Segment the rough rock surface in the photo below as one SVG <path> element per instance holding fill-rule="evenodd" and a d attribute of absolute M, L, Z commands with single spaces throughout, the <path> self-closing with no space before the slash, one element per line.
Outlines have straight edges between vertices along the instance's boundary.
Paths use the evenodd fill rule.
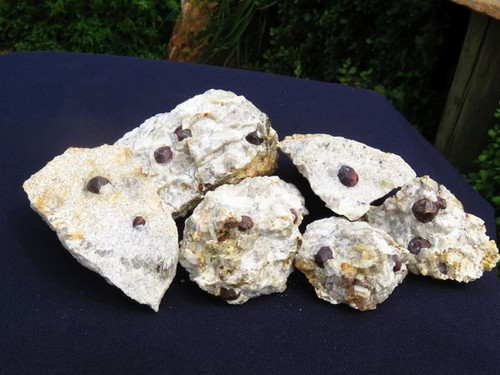
<path fill-rule="evenodd" d="M 374 228 L 364 222 L 351 222 L 341 217 L 332 217 L 318 220 L 308 225 L 304 234 L 302 246 L 296 256 L 295 264 L 298 269 L 304 273 L 314 288 L 318 297 L 334 304 L 344 303 L 361 311 L 375 309 L 376 305 L 386 300 L 397 285 L 401 283 L 407 274 L 406 264 L 410 256 L 409 252 L 397 244 L 392 238 L 382 231 Z"/>
<path fill-rule="evenodd" d="M 416 175 L 412 168 L 400 157 L 394 154 L 383 152 L 356 141 L 324 134 L 296 134 L 287 137 L 279 143 L 279 148 L 291 158 L 301 174 L 307 178 L 313 191 L 322 199 L 331 210 L 352 220 L 358 219 L 369 210 L 371 202 L 382 197 L 395 188 L 400 187 Z"/>
<path fill-rule="evenodd" d="M 24 183 L 23 187 L 28 195 L 31 205 L 57 234 L 64 247 L 84 266 L 98 273 L 133 299 L 152 308 L 157 312 L 161 300 L 175 275 L 178 256 L 178 238 L 176 226 L 169 211 L 158 196 L 156 189 L 142 173 L 141 167 L 132 155 L 131 150 L 125 147 L 106 145 L 92 149 L 70 148 L 63 154 L 55 158 Z"/>
<path fill-rule="evenodd" d="M 130 146 L 143 167 L 144 173 L 151 177 L 158 188 L 162 199 L 170 208 L 175 216 L 183 216 L 198 203 L 207 191 L 225 183 L 235 183 L 246 177 L 271 174 L 277 168 L 277 135 L 271 125 L 268 117 L 242 96 L 238 96 L 232 92 L 212 89 L 183 102 L 170 112 L 157 115 L 147 120 L 137 128 L 124 135 L 117 143 Z M 156 151 L 160 148 L 168 148 L 169 154 L 158 161 Z"/>
<path fill-rule="evenodd" d="M 408 248 L 412 255 L 408 267 L 411 272 L 417 274 L 428 275 L 438 279 L 449 279 L 464 282 L 468 282 L 481 277 L 484 271 L 490 271 L 500 259 L 495 242 L 488 239 L 483 221 L 478 217 L 464 212 L 462 204 L 447 188 L 433 180 L 428 175 L 413 180 L 406 185 L 393 197 L 389 198 L 379 207 L 373 207 L 366 215 L 368 222 L 372 225 L 385 231 L 403 246 Z"/>
<path fill-rule="evenodd" d="M 276 177 L 255 177 L 246 179 L 235 185 L 224 185 L 208 193 L 186 221 L 183 239 L 180 246 L 180 262 L 200 288 L 227 301 L 231 304 L 241 304 L 256 296 L 285 291 L 287 278 L 293 269 L 293 258 L 300 245 L 301 237 L 298 227 L 307 211 L 304 206 L 304 199 L 294 186 Z"/>

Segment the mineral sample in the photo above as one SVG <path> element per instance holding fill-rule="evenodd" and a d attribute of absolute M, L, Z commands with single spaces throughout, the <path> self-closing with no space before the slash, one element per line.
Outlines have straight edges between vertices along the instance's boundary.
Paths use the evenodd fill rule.
<path fill-rule="evenodd" d="M 388 235 L 380 230 L 373 228 L 365 222 L 351 222 L 341 217 L 331 217 L 315 221 L 308 225 L 303 237 L 303 243 L 296 256 L 295 265 L 300 271 L 304 273 L 314 288 L 318 297 L 334 304 L 344 303 L 360 311 L 375 309 L 376 305 L 386 300 L 393 291 L 397 285 L 401 283 L 407 274 L 407 269 L 406 265 L 410 257 L 409 252 L 398 244 Z"/>
<path fill-rule="evenodd" d="M 63 154 L 55 158 L 24 183 L 23 187 L 27 194 L 33 209 L 38 212 L 56 233 L 63 245 L 81 264 L 103 276 L 108 282 L 116 286 L 133 299 L 157 311 L 161 300 L 175 275 L 178 256 L 178 238 L 176 226 L 170 212 L 158 196 L 156 187 L 143 175 L 140 165 L 127 147 L 105 145 L 94 149 L 70 148 Z"/>
<path fill-rule="evenodd" d="M 293 258 L 300 245 L 301 237 L 298 227 L 307 211 L 304 205 L 304 199 L 294 186 L 276 177 L 255 177 L 246 179 L 235 185 L 223 185 L 208 193 L 186 221 L 183 239 L 180 245 L 180 262 L 189 273 L 191 280 L 195 281 L 201 289 L 219 297 L 231 304 L 241 304 L 256 296 L 285 291 L 287 278 L 293 269 Z"/>
<path fill-rule="evenodd" d="M 149 176 L 158 188 L 161 197 L 173 212 L 174 216 L 183 216 L 198 203 L 207 191 L 225 183 L 236 183 L 246 177 L 270 174 L 277 168 L 277 135 L 271 125 L 268 117 L 242 96 L 238 96 L 231 92 L 211 89 L 184 102 L 170 112 L 157 115 L 145 121 L 142 125 L 123 136 L 117 143 L 130 146 L 142 166 L 144 173 Z"/>
<path fill-rule="evenodd" d="M 407 184 L 393 197 L 389 198 L 379 207 L 374 207 L 367 213 L 366 218 L 370 224 L 388 233 L 398 242 L 409 250 L 411 257 L 408 268 L 412 273 L 426 275 L 439 279 L 448 279 L 464 282 L 468 282 L 481 277 L 484 271 L 490 271 L 500 259 L 496 245 L 486 234 L 484 223 L 480 218 L 464 212 L 462 204 L 447 188 L 433 180 L 428 175 L 414 179 Z"/>
<path fill-rule="evenodd" d="M 296 134 L 287 137 L 279 143 L 279 148 L 291 158 L 301 174 L 307 178 L 313 191 L 322 199 L 331 210 L 352 220 L 358 219 L 369 210 L 371 202 L 382 197 L 394 189 L 401 186 L 416 175 L 412 168 L 400 157 L 394 154 L 383 152 L 356 141 L 324 134 Z"/>

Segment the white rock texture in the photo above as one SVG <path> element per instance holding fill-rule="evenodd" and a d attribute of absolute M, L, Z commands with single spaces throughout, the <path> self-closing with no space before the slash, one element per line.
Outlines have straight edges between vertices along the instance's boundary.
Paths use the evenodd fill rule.
<path fill-rule="evenodd" d="M 271 174 L 277 167 L 277 134 L 271 126 L 269 118 L 245 98 L 228 91 L 211 89 L 180 104 L 170 112 L 157 115 L 146 120 L 142 125 L 123 136 L 117 143 L 130 146 L 141 164 L 144 172 L 152 179 L 158 188 L 162 199 L 170 208 L 175 216 L 183 216 L 195 206 L 207 191 L 225 183 L 235 183 L 247 177 Z M 158 163 L 155 157 L 155 151 L 160 147 L 170 147 L 172 159 L 164 163 Z"/>
<path fill-rule="evenodd" d="M 381 151 L 356 141 L 324 134 L 297 134 L 287 137 L 279 143 L 279 148 L 290 158 L 301 174 L 308 179 L 312 189 L 326 204 L 332 211 L 351 220 L 357 220 L 369 210 L 371 202 L 382 197 L 394 189 L 401 186 L 416 175 L 412 168 L 398 155 Z M 346 186 L 339 181 L 338 173 L 342 166 L 347 166 L 354 169 L 358 176 L 358 183 L 351 187 Z"/>
<path fill-rule="evenodd" d="M 246 179 L 235 185 L 223 185 L 208 193 L 186 221 L 183 239 L 180 246 L 180 262 L 190 275 L 190 279 L 197 283 L 200 288 L 227 301 L 231 304 L 241 304 L 256 296 L 285 291 L 287 279 L 293 268 L 293 258 L 300 245 L 301 237 L 298 227 L 307 211 L 304 205 L 304 199 L 294 186 L 276 177 L 255 177 Z"/>
<path fill-rule="evenodd" d="M 110 283 L 118 287 L 131 298 L 157 311 L 161 300 L 175 275 L 178 256 L 178 236 L 176 226 L 170 212 L 158 196 L 157 189 L 142 172 L 141 167 L 128 147 L 103 145 L 94 149 L 70 148 L 63 154 L 55 158 L 25 182 L 23 187 L 28 195 L 31 205 L 57 234 L 64 247 L 83 265 L 101 275 Z M 89 185 L 89 181 L 98 176 L 104 178 L 110 183 Z"/>
<path fill-rule="evenodd" d="M 426 275 L 439 279 L 448 279 L 464 282 L 472 281 L 482 276 L 484 271 L 490 271 L 500 259 L 495 242 L 487 236 L 483 220 L 471 214 L 466 213 L 460 201 L 444 186 L 427 176 L 416 178 L 407 184 L 393 197 L 389 198 L 380 207 L 374 207 L 367 213 L 366 218 L 371 225 L 385 231 L 404 247 L 408 247 L 412 254 L 408 267 L 412 273 Z M 440 201 L 446 206 L 438 209 L 436 214 L 429 222 L 423 222 L 417 218 L 412 209 L 415 203 L 424 199 L 435 204 Z M 412 239 L 421 238 L 420 244 Z"/>
<path fill-rule="evenodd" d="M 362 311 L 375 309 L 376 305 L 386 300 L 393 291 L 403 280 L 407 274 L 406 265 L 410 256 L 409 252 L 398 244 L 383 231 L 373 228 L 365 222 L 351 222 L 341 217 L 331 217 L 312 222 L 308 225 L 304 234 L 302 246 L 296 256 L 295 265 L 300 271 L 304 273 L 314 288 L 318 297 L 334 304 L 344 303 L 354 308 Z"/>

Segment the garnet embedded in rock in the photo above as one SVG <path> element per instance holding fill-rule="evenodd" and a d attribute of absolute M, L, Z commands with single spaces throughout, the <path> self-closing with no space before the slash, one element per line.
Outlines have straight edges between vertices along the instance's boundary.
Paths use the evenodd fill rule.
<path fill-rule="evenodd" d="M 290 208 L 290 211 L 292 214 L 294 218 L 293 223 L 296 224 L 298 223 L 298 214 L 296 210 L 292 208 L 291 210 Z"/>
<path fill-rule="evenodd" d="M 402 266 L 402 263 L 400 259 L 397 255 L 393 255 L 392 258 L 394 262 L 393 271 L 396 272 L 400 271 Z"/>
<path fill-rule="evenodd" d="M 440 209 L 446 209 L 447 205 L 446 200 L 440 197 L 438 197 L 436 203 L 436 204 L 439 210 Z"/>
<path fill-rule="evenodd" d="M 325 264 L 329 259 L 333 259 L 333 253 L 330 247 L 326 246 L 322 246 L 315 255 L 314 258 L 315 262 L 319 267 L 324 268 Z"/>
<path fill-rule="evenodd" d="M 358 176 L 357 172 L 352 168 L 348 166 L 344 165 L 342 165 L 338 173 L 338 177 L 341 183 L 347 187 L 351 187 L 355 186 L 358 182 L 359 177 Z"/>
<path fill-rule="evenodd" d="M 190 129 L 182 129 L 182 126 L 179 126 L 179 127 L 175 129 L 174 133 L 177 137 L 179 142 L 187 138 L 192 136 L 192 133 Z"/>
<path fill-rule="evenodd" d="M 248 134 L 245 138 L 248 142 L 255 145 L 259 145 L 263 143 L 264 139 L 259 137 L 257 131 L 255 131 L 253 132 Z"/>
<path fill-rule="evenodd" d="M 154 157 L 156 162 L 160 164 L 168 163 L 168 162 L 172 160 L 173 155 L 170 147 L 166 146 L 164 146 L 157 148 L 154 152 Z"/>
<path fill-rule="evenodd" d="M 410 252 L 411 253 L 415 255 L 418 255 L 421 249 L 424 248 L 429 248 L 432 246 L 430 242 L 426 239 L 423 238 L 419 236 L 416 236 L 409 242 L 407 248 Z"/>
<path fill-rule="evenodd" d="M 229 288 L 229 289 L 222 287 L 221 287 L 219 295 L 220 298 L 224 300 L 234 300 L 238 298 L 240 294 L 233 289 Z"/>
<path fill-rule="evenodd" d="M 134 228 L 138 226 L 144 226 L 146 224 L 146 220 L 141 216 L 138 216 L 134 218 L 133 222 L 133 226 Z"/>
<path fill-rule="evenodd" d="M 448 269 L 446 263 L 442 262 L 438 264 L 438 269 L 442 274 L 447 275 L 448 271 Z"/>
<path fill-rule="evenodd" d="M 97 194 L 99 194 L 101 187 L 111 182 L 107 178 L 100 176 L 96 176 L 89 180 L 86 186 L 86 189 L 91 192 Z"/>
<path fill-rule="evenodd" d="M 434 202 L 427 198 L 422 198 L 413 204 L 412 211 L 414 215 L 419 221 L 423 223 L 427 223 L 433 220 L 436 215 L 437 215 L 439 208 Z"/>
<path fill-rule="evenodd" d="M 252 220 L 249 216 L 243 215 L 242 214 L 241 220 L 238 224 L 238 228 L 243 231 L 246 230 L 250 229 L 252 228 L 254 224 Z"/>

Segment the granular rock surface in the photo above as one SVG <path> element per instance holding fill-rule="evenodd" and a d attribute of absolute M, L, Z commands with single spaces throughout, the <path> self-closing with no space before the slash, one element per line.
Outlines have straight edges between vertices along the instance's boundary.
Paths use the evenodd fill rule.
<path fill-rule="evenodd" d="M 241 304 L 256 296 L 285 291 L 288 275 L 293 271 L 293 258 L 300 245 L 301 237 L 298 227 L 307 211 L 304 205 L 304 199 L 294 186 L 276 177 L 255 177 L 246 179 L 235 185 L 223 185 L 208 193 L 186 221 L 183 239 L 180 246 L 180 262 L 200 288 L 227 301 L 231 304 Z"/>
<path fill-rule="evenodd" d="M 157 311 L 161 300 L 175 275 L 178 256 L 178 238 L 176 226 L 170 212 L 158 196 L 156 187 L 143 175 L 140 165 L 127 147 L 105 145 L 94 149 L 70 148 L 63 154 L 55 158 L 23 184 L 33 209 L 38 212 L 56 233 L 65 248 L 84 266 L 98 273 L 133 299 Z"/>
<path fill-rule="evenodd" d="M 277 168 L 277 135 L 272 127 L 268 117 L 245 98 L 228 91 L 211 89 L 184 102 L 170 112 L 159 114 L 148 119 L 139 127 L 124 135 L 117 143 L 130 146 L 141 164 L 144 172 L 152 179 L 157 186 L 161 197 L 176 216 L 183 216 L 197 204 L 207 191 L 225 183 L 236 183 L 244 178 L 270 174 Z"/>
<path fill-rule="evenodd" d="M 301 174 L 308 179 L 312 189 L 326 204 L 326 206 L 339 215 L 343 215 L 351 220 L 357 220 L 369 210 L 371 202 L 382 197 L 394 189 L 401 186 L 416 175 L 412 168 L 398 155 L 381 151 L 356 141 L 324 134 L 297 134 L 287 137 L 279 143 L 279 148 L 288 155 Z"/>
<path fill-rule="evenodd" d="M 448 279 L 464 282 L 472 281 L 482 276 L 484 271 L 490 271 L 500 259 L 495 242 L 487 237 L 484 223 L 480 218 L 465 212 L 462 204 L 446 187 L 433 180 L 428 176 L 424 176 L 415 179 L 407 184 L 393 197 L 389 198 L 379 207 L 374 207 L 367 213 L 366 218 L 370 224 L 386 232 L 411 252 L 411 257 L 408 267 L 412 273 L 426 275 L 439 279 Z"/>
<path fill-rule="evenodd" d="M 403 280 L 407 274 L 407 269 L 406 265 L 410 256 L 409 252 L 396 243 L 390 236 L 364 222 L 351 222 L 341 217 L 332 217 L 315 221 L 308 225 L 304 234 L 302 246 L 296 256 L 295 265 L 300 271 L 304 273 L 314 288 L 318 297 L 334 304 L 344 303 L 361 311 L 375 309 L 376 305 L 386 300 L 393 291 Z"/>

